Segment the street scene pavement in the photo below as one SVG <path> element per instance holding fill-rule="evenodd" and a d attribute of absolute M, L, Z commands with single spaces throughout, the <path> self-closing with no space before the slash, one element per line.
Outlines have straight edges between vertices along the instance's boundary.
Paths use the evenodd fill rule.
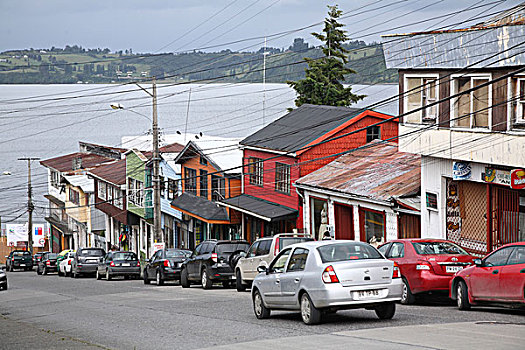
<path fill-rule="evenodd" d="M 164 286 L 146 285 L 140 280 L 127 280 L 97 281 L 92 278 L 73 279 L 55 275 L 39 276 L 33 271 L 8 273 L 9 289 L 0 293 L 0 349 L 22 349 L 29 348 L 52 349 L 184 349 L 212 348 L 217 349 L 332 349 L 336 348 L 407 349 L 515 349 L 525 348 L 525 311 L 501 308 L 475 308 L 470 311 L 460 311 L 446 298 L 423 300 L 411 306 L 397 305 L 397 313 L 392 320 L 379 320 L 373 311 L 361 310 L 340 311 L 323 319 L 323 324 L 314 326 L 304 325 L 298 312 L 273 312 L 269 320 L 257 320 L 253 313 L 250 292 L 243 293 L 217 286 L 210 290 L 203 290 L 197 285 L 185 290 L 175 283 L 168 283 Z"/>

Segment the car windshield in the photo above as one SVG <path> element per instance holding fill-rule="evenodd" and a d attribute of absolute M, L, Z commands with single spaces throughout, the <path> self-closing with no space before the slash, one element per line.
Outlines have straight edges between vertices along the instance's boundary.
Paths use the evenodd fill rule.
<path fill-rule="evenodd" d="M 55 259 L 57 258 L 57 254 L 55 253 L 49 253 L 47 256 L 48 259 Z"/>
<path fill-rule="evenodd" d="M 179 250 L 167 250 L 166 253 L 166 257 L 169 258 L 188 257 L 191 255 L 191 251 Z"/>
<path fill-rule="evenodd" d="M 377 250 L 371 246 L 366 244 L 360 243 L 344 242 L 346 243 L 335 243 L 321 246 L 317 248 L 323 262 L 323 263 L 353 260 L 368 259 L 384 259 L 382 255 Z"/>
<path fill-rule="evenodd" d="M 437 255 L 456 254 L 469 255 L 465 250 L 453 243 L 449 242 L 441 242 L 438 241 L 434 242 L 412 242 L 417 254 L 424 255 Z"/>
<path fill-rule="evenodd" d="M 220 254 L 232 253 L 239 250 L 246 251 L 247 251 L 249 247 L 249 243 L 244 243 L 240 242 L 242 243 L 220 243 L 216 245 L 216 251 L 219 255 Z"/>
<path fill-rule="evenodd" d="M 113 260 L 137 260 L 137 257 L 135 253 L 131 252 L 119 252 L 113 254 Z"/>
<path fill-rule="evenodd" d="M 29 256 L 30 254 L 31 253 L 27 252 L 23 251 L 25 252 L 15 252 L 14 251 L 13 256 Z"/>
<path fill-rule="evenodd" d="M 313 241 L 313 239 L 309 237 L 280 237 L 279 240 L 279 250 L 281 250 L 286 247 L 290 245 L 307 241 Z"/>
<path fill-rule="evenodd" d="M 104 253 L 102 250 L 98 249 L 86 249 L 81 251 L 77 254 L 80 256 L 95 256 L 99 257 L 104 255 Z"/>

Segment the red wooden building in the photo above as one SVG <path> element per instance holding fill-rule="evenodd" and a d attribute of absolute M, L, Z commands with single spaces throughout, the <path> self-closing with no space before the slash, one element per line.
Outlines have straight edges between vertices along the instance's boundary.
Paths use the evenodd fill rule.
<path fill-rule="evenodd" d="M 396 121 L 388 121 L 380 125 L 374 126 L 378 122 L 387 120 L 393 116 L 374 111 L 344 107 L 303 105 L 289 113 L 241 141 L 244 168 L 242 182 L 243 191 L 241 195 L 217 202 L 222 205 L 243 212 L 242 229 L 243 237 L 251 241 L 259 237 L 267 236 L 282 232 L 290 232 L 294 229 L 303 232 L 302 201 L 293 184 L 297 179 L 314 171 L 334 160 L 340 153 L 363 145 L 375 139 L 390 140 L 397 143 L 398 128 Z"/>

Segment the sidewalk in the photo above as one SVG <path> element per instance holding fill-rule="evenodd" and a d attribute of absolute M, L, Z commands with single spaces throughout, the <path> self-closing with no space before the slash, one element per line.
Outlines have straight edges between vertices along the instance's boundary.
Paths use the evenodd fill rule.
<path fill-rule="evenodd" d="M 293 349 L 310 350 L 327 349 L 331 350 L 338 349 L 372 349 L 377 350 L 418 349 L 446 349 L 461 350 L 506 349 L 513 350 L 525 348 L 525 322 L 519 324 L 488 322 L 472 322 L 379 328 L 332 333 L 332 334 L 284 338 L 233 344 L 222 346 L 214 346 L 213 350 L 222 350 L 251 349 L 256 350 L 279 349 Z M 270 333 L 267 338 L 272 338 Z"/>

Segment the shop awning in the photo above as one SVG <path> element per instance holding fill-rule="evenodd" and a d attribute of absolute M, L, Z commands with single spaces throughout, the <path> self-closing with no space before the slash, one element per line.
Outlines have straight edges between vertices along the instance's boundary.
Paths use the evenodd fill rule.
<path fill-rule="evenodd" d="M 199 197 L 186 192 L 176 198 L 171 202 L 171 206 L 185 214 L 196 218 L 202 221 L 212 224 L 229 224 L 230 222 L 228 211 L 223 207 L 218 205 L 214 202 L 208 200 L 202 197 Z"/>
<path fill-rule="evenodd" d="M 49 222 L 49 223 L 60 231 L 64 235 L 69 235 L 73 234 L 69 231 L 67 224 L 65 224 L 61 221 L 60 221 L 55 218 L 51 216 L 49 217 L 45 217 L 45 220 Z"/>
<path fill-rule="evenodd" d="M 244 194 L 217 202 L 219 204 L 258 218 L 267 221 L 273 221 L 297 217 L 298 211 L 294 209 L 255 197 L 250 195 Z"/>

